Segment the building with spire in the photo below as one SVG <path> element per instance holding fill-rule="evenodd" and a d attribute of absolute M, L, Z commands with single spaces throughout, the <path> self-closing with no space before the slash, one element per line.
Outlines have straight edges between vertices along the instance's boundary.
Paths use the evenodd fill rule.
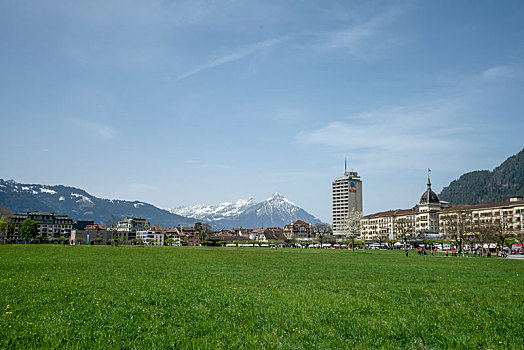
<path fill-rule="evenodd" d="M 356 171 L 347 171 L 347 160 L 345 160 L 345 169 L 343 177 L 336 177 L 332 184 L 332 208 L 333 230 L 333 235 L 344 235 L 343 229 L 344 223 L 349 213 L 354 212 L 362 215 L 363 208 L 362 193 L 362 181 Z"/>
<path fill-rule="evenodd" d="M 428 168 L 428 178 L 427 187 L 421 196 L 419 203 L 411 209 L 392 210 L 364 216 L 361 222 L 361 239 L 385 242 L 389 240 L 405 241 L 439 239 L 452 237 L 453 226 L 459 221 L 463 221 L 465 225 L 471 228 L 470 232 L 464 232 L 465 236 L 474 233 L 476 227 L 494 225 L 514 234 L 524 234 L 524 197 L 511 197 L 508 202 L 476 205 L 459 205 L 451 206 L 448 202 L 440 201 L 436 193 L 432 191 Z"/>
<path fill-rule="evenodd" d="M 439 227 L 439 219 L 438 214 L 442 208 L 448 204 L 440 201 L 436 193 L 431 190 L 431 183 L 428 170 L 428 176 L 427 189 L 422 195 L 419 203 L 416 207 L 416 223 L 415 230 L 417 234 L 430 235 L 437 235 Z"/>
<path fill-rule="evenodd" d="M 410 209 L 392 210 L 364 216 L 361 222 L 361 233 L 364 239 L 383 241 L 418 238 L 425 239 L 435 238 L 439 233 L 439 212 L 445 207 L 450 205 L 446 202 L 440 201 L 436 193 L 432 191 L 430 177 L 428 168 L 428 177 L 427 188 L 422 194 L 419 203 Z"/>

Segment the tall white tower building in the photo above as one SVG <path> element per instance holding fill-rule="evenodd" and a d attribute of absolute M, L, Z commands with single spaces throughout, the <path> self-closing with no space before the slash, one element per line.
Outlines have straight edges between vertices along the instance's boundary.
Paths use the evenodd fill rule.
<path fill-rule="evenodd" d="M 347 162 L 345 162 L 345 169 L 344 176 L 336 178 L 332 183 L 333 217 L 333 232 L 335 235 L 340 234 L 342 229 L 344 220 L 349 212 L 354 211 L 362 213 L 363 209 L 362 194 L 362 182 L 357 172 L 351 171 L 347 172 Z"/>

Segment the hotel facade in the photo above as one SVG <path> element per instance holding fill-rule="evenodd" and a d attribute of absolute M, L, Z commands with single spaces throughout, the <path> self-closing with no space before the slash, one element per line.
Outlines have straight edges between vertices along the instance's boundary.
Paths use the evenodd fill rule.
<path fill-rule="evenodd" d="M 450 238 L 459 220 L 464 220 L 464 237 L 471 235 L 478 231 L 478 227 L 497 223 L 503 225 L 504 229 L 517 235 L 524 235 L 524 199 L 520 197 L 512 197 L 508 202 L 490 204 L 474 205 L 463 205 L 451 206 L 448 202 L 440 201 L 438 197 L 431 189 L 431 183 L 428 176 L 427 189 L 422 195 L 419 203 L 414 208 L 408 209 L 386 211 L 364 216 L 361 222 L 361 239 L 384 242 L 390 240 L 404 241 L 436 239 L 440 240 Z"/>

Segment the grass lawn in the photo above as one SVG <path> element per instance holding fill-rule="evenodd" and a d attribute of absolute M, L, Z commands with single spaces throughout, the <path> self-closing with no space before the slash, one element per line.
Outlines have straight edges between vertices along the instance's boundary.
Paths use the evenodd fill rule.
<path fill-rule="evenodd" d="M 357 252 L 337 250 L 316 250 L 249 248 L 103 247 L 38 246 L 0 246 L 0 348 L 295 348 L 357 348 L 442 349 L 447 348 L 524 349 L 524 261 L 493 258 L 459 258 L 410 255 L 407 259 L 403 252 L 379 251 Z"/>

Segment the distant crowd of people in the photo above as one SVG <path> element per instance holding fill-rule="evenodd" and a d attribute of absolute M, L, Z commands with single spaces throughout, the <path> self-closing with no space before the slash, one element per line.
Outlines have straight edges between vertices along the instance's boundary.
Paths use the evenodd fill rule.
<path fill-rule="evenodd" d="M 492 252 L 488 249 L 485 253 L 482 249 L 478 248 L 479 249 L 469 250 L 467 249 L 463 251 L 455 249 L 446 249 L 444 252 L 446 257 L 453 256 L 451 257 L 463 256 L 470 257 L 468 256 L 477 257 L 483 257 L 481 256 L 492 257 Z M 433 248 L 427 249 L 421 247 L 416 249 L 418 256 L 428 255 L 428 253 L 433 256 L 438 252 L 437 248 Z M 502 258 L 506 258 L 508 256 L 508 252 L 505 250 L 500 250 L 497 255 Z M 405 247 L 405 254 L 407 258 L 409 255 L 409 249 Z"/>

